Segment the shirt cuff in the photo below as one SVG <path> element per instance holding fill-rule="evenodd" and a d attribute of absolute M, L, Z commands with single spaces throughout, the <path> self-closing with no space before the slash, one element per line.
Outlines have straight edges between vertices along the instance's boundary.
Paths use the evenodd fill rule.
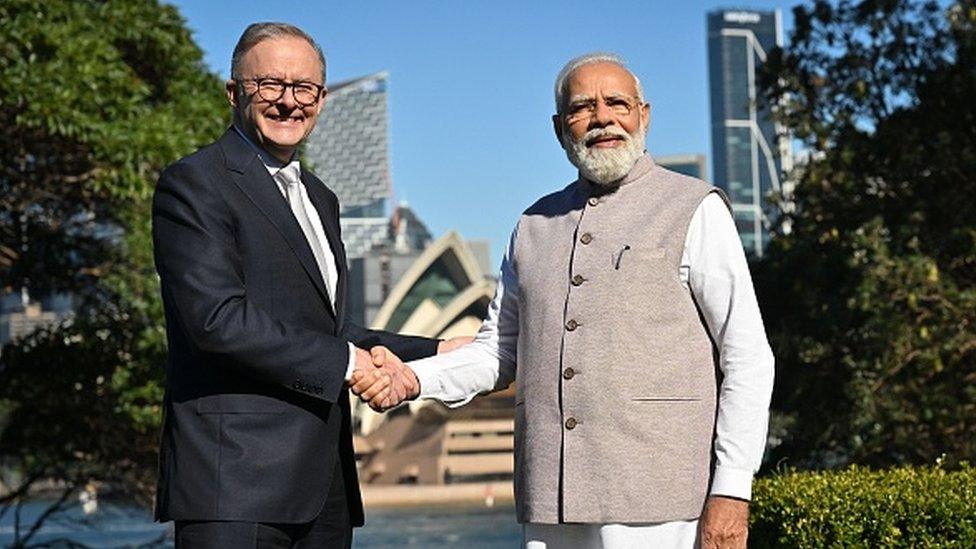
<path fill-rule="evenodd" d="M 442 387 L 440 382 L 436 365 L 426 364 L 422 360 L 413 362 L 407 364 L 416 376 L 420 386 L 420 390 L 417 399 L 430 399 L 442 393 Z"/>
<path fill-rule="evenodd" d="M 752 471 L 748 470 L 716 466 L 711 486 L 710 495 L 727 496 L 745 500 L 751 500 L 751 492 L 753 476 Z"/>
<path fill-rule="evenodd" d="M 345 377 L 345 382 L 349 382 L 355 369 L 356 361 L 356 348 L 351 342 L 348 343 L 349 349 L 349 359 Z"/>

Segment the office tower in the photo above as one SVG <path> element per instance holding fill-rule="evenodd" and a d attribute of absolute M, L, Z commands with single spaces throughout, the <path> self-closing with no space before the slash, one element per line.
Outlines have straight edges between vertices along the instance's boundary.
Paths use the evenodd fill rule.
<path fill-rule="evenodd" d="M 315 130 L 310 135 L 302 153 L 312 169 L 338 196 L 340 204 L 340 224 L 349 268 L 347 306 L 350 319 L 359 325 L 370 326 L 398 282 L 422 255 L 434 239 L 420 217 L 404 201 L 392 208 L 391 216 L 387 212 L 393 197 L 389 160 L 388 73 L 380 72 L 329 85 L 328 97 Z M 488 263 L 488 255 L 485 249 L 478 259 Z M 484 272 L 490 272 L 485 265 L 480 265 Z M 486 248 L 475 244 L 474 250 Z M 469 251 L 472 243 L 465 243 Z"/>
<path fill-rule="evenodd" d="M 378 243 L 386 240 L 388 220 L 386 210 L 388 202 L 392 197 L 388 144 L 387 73 L 382 72 L 330 85 L 329 93 L 318 124 L 308 139 L 304 149 L 304 158 L 310 163 L 312 168 L 338 196 L 341 209 L 340 221 L 347 253 L 351 257 L 358 257 L 369 250 L 374 242 Z"/>
<path fill-rule="evenodd" d="M 703 180 L 708 181 L 706 170 L 706 164 L 705 155 L 699 154 L 682 154 L 678 155 L 655 156 L 654 161 L 660 166 L 676 172 Z"/>
<path fill-rule="evenodd" d="M 388 75 L 384 71 L 329 85 L 329 93 L 318 124 L 305 144 L 304 157 L 312 168 L 337 195 L 340 203 L 340 224 L 349 267 L 348 304 L 351 318 L 358 324 L 367 324 L 371 313 L 379 308 L 392 286 L 422 252 L 432 238 L 423 224 L 406 206 L 396 208 L 392 220 L 386 213 L 393 195 L 390 171 L 388 129 Z M 393 245 L 395 225 L 409 226 L 409 238 Z M 408 219 L 413 223 L 397 223 L 397 219 Z"/>
<path fill-rule="evenodd" d="M 70 318 L 74 314 L 71 294 L 50 294 L 44 297 L 39 301 L 32 299 L 26 288 L 22 288 L 17 291 L 0 292 L 0 357 L 4 346 L 30 334 L 38 329 L 55 325 Z"/>
<path fill-rule="evenodd" d="M 726 191 L 732 203 L 735 223 L 746 252 L 757 257 L 761 256 L 769 238 L 768 226 L 776 218 L 776 208 L 769 203 L 767 196 L 771 191 L 790 191 L 783 179 L 783 173 L 793 168 L 789 137 L 773 122 L 768 108 L 757 106 L 758 93 L 757 70 L 765 62 L 768 51 L 782 43 L 780 11 L 730 10 L 716 10 L 707 14 L 710 93 L 712 133 L 713 183 Z"/>

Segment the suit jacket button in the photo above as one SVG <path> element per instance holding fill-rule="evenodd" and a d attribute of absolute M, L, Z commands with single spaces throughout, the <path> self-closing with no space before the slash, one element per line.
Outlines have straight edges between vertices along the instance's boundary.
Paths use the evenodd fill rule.
<path fill-rule="evenodd" d="M 566 380 L 570 380 L 574 377 L 576 372 L 573 368 L 569 367 L 564 370 L 563 374 L 563 378 Z"/>
<path fill-rule="evenodd" d="M 579 286 L 583 284 L 583 283 L 586 279 L 582 276 L 579 274 L 577 274 L 572 277 L 571 281 L 573 286 Z"/>
<path fill-rule="evenodd" d="M 565 326 L 568 331 L 573 331 L 579 327 L 579 323 L 574 319 L 570 319 L 566 324 Z"/>
<path fill-rule="evenodd" d="M 600 200 L 596 197 L 590 197 L 588 200 L 588 204 L 591 206 L 595 206 L 599 204 Z"/>
<path fill-rule="evenodd" d="M 592 235 L 591 234 L 587 232 L 588 233 L 583 233 L 580 238 L 580 242 L 585 245 L 587 245 L 591 243 L 593 239 Z"/>
<path fill-rule="evenodd" d="M 565 426 L 567 430 L 572 430 L 577 426 L 578 422 L 575 418 L 571 417 L 565 421 Z"/>

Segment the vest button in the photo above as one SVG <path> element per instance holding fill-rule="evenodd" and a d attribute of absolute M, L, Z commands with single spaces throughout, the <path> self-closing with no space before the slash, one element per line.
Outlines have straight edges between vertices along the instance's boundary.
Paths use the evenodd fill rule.
<path fill-rule="evenodd" d="M 597 206 L 599 203 L 599 199 L 596 197 L 590 197 L 588 200 L 588 204 L 591 206 Z"/>
<path fill-rule="evenodd" d="M 578 328 L 579 324 L 575 319 L 570 319 L 566 324 L 565 326 L 568 331 L 573 331 Z"/>
<path fill-rule="evenodd" d="M 575 428 L 577 426 L 578 422 L 575 418 L 571 417 L 565 421 L 565 426 L 567 430 L 571 430 Z"/>
<path fill-rule="evenodd" d="M 582 276 L 579 274 L 577 274 L 572 277 L 571 281 L 573 286 L 579 286 L 583 284 L 583 283 L 586 279 Z"/>
<path fill-rule="evenodd" d="M 587 245 L 591 243 L 593 239 L 592 235 L 591 234 L 587 232 L 588 233 L 583 233 L 580 238 L 580 242 L 585 245 Z"/>
<path fill-rule="evenodd" d="M 563 375 L 564 380 L 568 380 L 572 379 L 575 375 L 575 371 L 573 368 L 569 367 L 564 370 Z"/>

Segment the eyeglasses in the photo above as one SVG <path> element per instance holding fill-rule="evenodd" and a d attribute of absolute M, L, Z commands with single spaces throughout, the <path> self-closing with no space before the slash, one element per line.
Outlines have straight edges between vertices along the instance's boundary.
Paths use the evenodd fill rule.
<path fill-rule="evenodd" d="M 256 85 L 258 95 L 262 100 L 273 103 L 279 101 L 283 96 L 287 88 L 292 88 L 293 95 L 295 102 L 304 107 L 315 106 L 326 91 L 326 87 L 312 82 L 302 81 L 288 83 L 282 80 L 274 78 L 253 78 L 251 79 L 237 79 L 240 84 L 251 82 Z"/>
<path fill-rule="evenodd" d="M 584 120 L 588 120 L 594 116 L 597 110 L 598 100 L 590 98 L 572 101 L 568 104 L 565 115 L 568 123 L 572 124 Z M 615 116 L 628 116 L 638 107 L 639 103 L 637 100 L 633 100 L 623 97 L 612 97 L 604 98 L 603 103 Z"/>

